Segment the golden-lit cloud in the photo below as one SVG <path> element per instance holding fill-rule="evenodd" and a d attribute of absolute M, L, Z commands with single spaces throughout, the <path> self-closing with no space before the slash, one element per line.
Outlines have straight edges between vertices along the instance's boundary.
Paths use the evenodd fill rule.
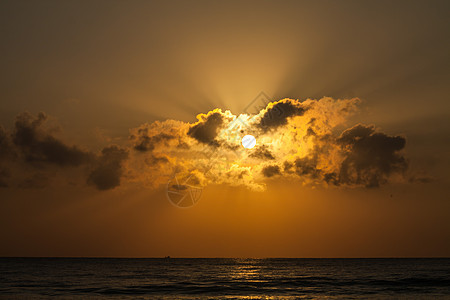
<path fill-rule="evenodd" d="M 0 184 L 4 186 L 33 187 L 42 187 L 63 170 L 76 170 L 84 176 L 84 181 L 100 190 L 108 190 L 123 184 L 134 184 L 154 188 L 167 183 L 168 179 L 175 174 L 190 178 L 195 185 L 222 184 L 232 186 L 243 186 L 256 191 L 263 191 L 271 180 L 287 180 L 305 185 L 377 187 L 392 180 L 404 180 L 409 163 L 402 153 L 406 142 L 403 136 L 390 136 L 378 131 L 373 125 L 357 124 L 347 129 L 349 117 L 357 111 L 360 102 L 359 98 L 347 99 L 322 98 L 317 100 L 309 99 L 304 101 L 285 99 L 268 104 L 256 114 L 234 114 L 228 110 L 217 109 L 197 115 L 197 122 L 191 123 L 174 120 L 158 121 L 144 124 L 130 130 L 129 145 L 107 145 L 99 154 L 76 146 L 69 145 L 56 137 L 46 125 L 47 117 L 43 112 L 35 116 L 25 112 L 17 116 L 14 128 L 11 132 L 0 128 L 1 161 Z M 251 149 L 244 148 L 240 142 L 247 133 L 256 136 L 257 145 Z M 12 176 L 10 171 L 18 166 L 26 169 L 27 176 Z"/>
<path fill-rule="evenodd" d="M 131 159 L 143 162 L 146 166 L 135 173 L 135 168 L 129 169 L 131 178 L 154 183 L 161 180 L 161 174 L 168 176 L 175 173 L 195 173 L 195 177 L 203 184 L 225 184 L 235 186 L 244 186 L 254 190 L 264 190 L 268 179 L 287 179 L 311 185 L 355 186 L 376 187 L 396 177 L 401 179 L 407 170 L 407 161 L 401 152 L 405 145 L 405 138 L 400 136 L 392 137 L 377 131 L 374 126 L 359 124 L 348 129 L 344 127 L 353 113 L 358 109 L 359 99 L 341 99 L 324 98 L 317 100 L 310 99 L 303 101 L 285 99 L 270 103 L 254 115 L 243 114 L 235 116 L 232 112 L 217 109 L 197 116 L 198 121 L 192 124 L 175 121 L 156 122 L 131 130 L 131 141 L 136 152 Z M 258 144 L 252 149 L 245 149 L 241 144 L 241 138 L 247 134 L 255 135 Z"/>

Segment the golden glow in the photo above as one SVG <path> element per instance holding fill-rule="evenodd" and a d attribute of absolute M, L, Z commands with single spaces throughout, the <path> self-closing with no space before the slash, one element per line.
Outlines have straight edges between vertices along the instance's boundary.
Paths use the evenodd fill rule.
<path fill-rule="evenodd" d="M 401 1 L 360 3 L 356 1 L 286 1 L 281 5 L 275 1 L 216 1 L 194 6 L 188 1 L 136 1 L 129 5 L 119 1 L 108 1 L 108 6 L 98 3 L 62 1 L 43 5 L 36 2 L 7 1 L 1 3 L 2 22 L 1 91 L 4 101 L 0 101 L 0 256 L 245 257 L 285 257 L 450 256 L 450 155 L 449 124 L 450 103 L 445 95 L 450 94 L 448 61 L 450 29 L 444 16 L 450 5 L 449 1 L 416 1 L 406 9 Z M 430 182 L 409 177 L 375 188 L 336 186 L 331 175 L 339 176 L 347 149 L 335 142 L 342 131 L 358 123 L 371 124 L 390 135 L 406 135 L 408 172 L 419 170 L 430 177 Z M 301 116 L 289 116 L 283 126 L 263 131 L 259 125 L 268 103 L 286 98 L 298 99 L 310 108 Z M 178 209 L 167 200 L 166 187 L 183 189 L 171 181 L 175 173 L 196 180 L 192 185 L 203 187 L 201 199 L 193 209 Z M 19 147 L 21 139 L 12 140 L 16 115 L 27 110 L 34 116 L 41 110 L 49 115 L 48 121 L 37 129 L 38 119 L 30 119 L 25 135 L 35 129 L 36 134 L 27 147 Z M 216 131 L 205 131 L 212 141 L 199 142 L 187 134 L 194 124 L 206 122 L 209 113 L 221 113 L 223 121 Z M 99 190 L 87 181 L 95 168 L 112 179 L 120 175 L 120 185 L 108 190 Z M 102 162 L 101 148 L 117 145 L 129 151 L 121 169 L 115 155 Z M 55 162 L 75 151 L 72 145 L 90 154 L 85 165 L 75 166 L 69 158 L 63 166 Z M 257 144 L 251 149 L 243 148 L 242 137 L 248 134 L 257 138 Z M 369 175 L 349 177 L 352 181 L 377 177 L 368 164 Z M 352 115 L 353 97 L 361 97 L 360 109 Z M 65 150 L 51 162 L 41 161 L 56 150 Z M 272 116 L 278 118 L 290 110 L 274 110 Z M 244 277 L 253 270 L 236 270 L 237 277 Z M 139 136 L 147 151 L 136 150 Z M 314 167 L 295 163 L 313 161 Z M 321 171 L 305 175 L 311 169 Z"/>

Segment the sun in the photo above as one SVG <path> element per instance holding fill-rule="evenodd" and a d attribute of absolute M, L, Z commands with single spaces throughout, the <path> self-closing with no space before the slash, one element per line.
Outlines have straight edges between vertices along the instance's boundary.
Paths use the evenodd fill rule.
<path fill-rule="evenodd" d="M 254 136 L 250 135 L 245 135 L 242 139 L 242 143 L 243 147 L 249 149 L 253 148 L 256 144 L 256 140 Z"/>

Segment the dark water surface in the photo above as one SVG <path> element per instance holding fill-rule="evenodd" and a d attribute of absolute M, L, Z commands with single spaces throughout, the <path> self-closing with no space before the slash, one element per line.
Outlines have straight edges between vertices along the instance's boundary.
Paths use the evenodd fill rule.
<path fill-rule="evenodd" d="M 343 299 L 379 298 L 406 299 L 450 299 L 450 259 L 172 259 L 124 259 L 102 258 L 0 258 L 0 299 L 37 299 L 51 297 L 61 299 L 84 298 L 88 299 L 99 298 L 132 299 L 154 298 L 165 299 L 271 299 L 320 298 Z"/>

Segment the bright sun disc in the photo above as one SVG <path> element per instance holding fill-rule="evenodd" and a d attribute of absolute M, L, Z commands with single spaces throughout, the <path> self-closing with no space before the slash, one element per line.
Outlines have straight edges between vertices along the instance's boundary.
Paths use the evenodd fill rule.
<path fill-rule="evenodd" d="M 242 143 L 243 147 L 249 149 L 253 148 L 256 144 L 256 140 L 254 136 L 250 135 L 245 135 L 242 139 Z"/>

